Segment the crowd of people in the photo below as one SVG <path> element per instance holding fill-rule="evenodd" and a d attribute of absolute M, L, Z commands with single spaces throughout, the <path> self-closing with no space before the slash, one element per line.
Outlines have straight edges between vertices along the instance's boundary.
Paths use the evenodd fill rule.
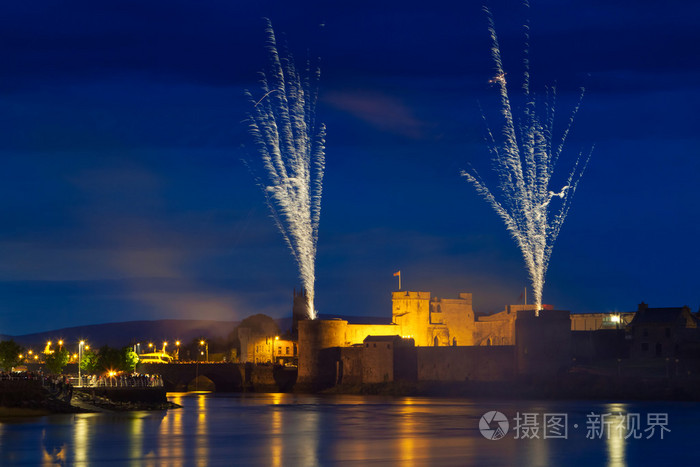
<path fill-rule="evenodd" d="M 118 374 L 90 375 L 83 376 L 81 381 L 76 378 L 70 378 L 67 376 L 44 375 L 42 371 L 36 372 L 27 371 L 23 372 L 10 372 L 0 371 L 0 381 L 22 381 L 33 380 L 40 381 L 42 385 L 52 392 L 60 393 L 69 387 L 72 394 L 72 385 L 92 387 L 133 387 L 137 388 L 152 387 L 163 387 L 163 382 L 162 377 L 156 374 L 152 375 L 146 374 L 130 374 L 122 373 Z M 71 385 L 71 380 L 75 381 Z"/>
<path fill-rule="evenodd" d="M 25 372 L 19 372 L 15 371 L 11 372 L 0 371 L 0 381 L 7 381 L 30 380 L 38 380 L 43 378 L 42 374 L 27 371 Z"/>
<path fill-rule="evenodd" d="M 120 374 L 118 375 L 104 375 L 87 377 L 86 386 L 95 387 L 163 387 L 163 382 L 160 375 L 136 374 Z"/>

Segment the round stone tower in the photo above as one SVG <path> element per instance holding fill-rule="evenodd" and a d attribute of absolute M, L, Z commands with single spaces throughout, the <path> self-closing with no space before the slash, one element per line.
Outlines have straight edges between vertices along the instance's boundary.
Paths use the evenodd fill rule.
<path fill-rule="evenodd" d="M 316 388 L 326 387 L 334 385 L 337 379 L 337 365 L 340 353 L 338 348 L 345 345 L 346 337 L 347 321 L 339 319 L 329 320 L 320 320 L 303 320 L 298 322 L 298 347 L 299 351 L 298 368 L 298 385 Z"/>

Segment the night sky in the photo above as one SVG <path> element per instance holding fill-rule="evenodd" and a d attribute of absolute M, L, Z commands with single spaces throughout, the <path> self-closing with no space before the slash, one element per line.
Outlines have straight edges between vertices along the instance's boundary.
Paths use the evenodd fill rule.
<path fill-rule="evenodd" d="M 517 300 L 528 280 L 521 254 L 496 214 L 458 173 L 470 164 L 486 175 L 490 166 L 480 111 L 495 117 L 498 106 L 486 19 L 480 2 L 409 2 L 177 1 L 40 1 L 3 3 L 0 19 L 0 334 L 20 334 L 77 325 L 142 319 L 183 318 L 236 320 L 260 311 L 275 317 L 290 316 L 292 290 L 299 285 L 296 267 L 242 158 L 257 156 L 245 125 L 247 105 L 243 90 L 257 91 L 257 74 L 266 65 L 264 17 L 269 17 L 298 59 L 321 57 L 322 74 L 317 118 L 328 125 L 327 158 L 318 249 L 316 305 L 321 313 L 390 316 L 390 292 L 398 287 L 393 272 L 402 270 L 404 289 L 428 291 L 445 298 L 472 291 L 477 312 L 494 312 Z M 531 58 L 534 90 L 557 81 L 560 120 L 563 125 L 582 85 L 587 91 L 561 163 L 565 169 L 580 150 L 595 149 L 553 253 L 544 290 L 544 302 L 576 312 L 630 311 L 642 300 L 653 306 L 698 306 L 700 140 L 697 112 L 700 101 L 700 3 L 687 1 L 615 0 L 534 1 L 528 14 L 519 1 L 490 1 L 509 78 L 516 82 L 522 71 L 521 24 L 528 15 L 532 25 Z"/>

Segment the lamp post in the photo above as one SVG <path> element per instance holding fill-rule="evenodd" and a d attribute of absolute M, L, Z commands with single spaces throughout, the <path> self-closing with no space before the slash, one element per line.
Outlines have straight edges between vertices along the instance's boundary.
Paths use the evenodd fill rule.
<path fill-rule="evenodd" d="M 79 387 L 82 387 L 82 382 L 81 365 L 83 350 L 83 348 L 85 343 L 82 339 L 79 343 L 79 353 L 78 362 L 79 382 Z"/>
<path fill-rule="evenodd" d="M 204 341 L 206 340 L 201 340 L 200 342 L 200 346 L 204 346 L 206 351 L 206 362 L 208 362 L 208 342 Z"/>
<path fill-rule="evenodd" d="M 176 349 L 175 353 L 175 357 L 176 361 L 179 361 L 179 356 L 180 342 L 179 340 L 175 342 Z"/>

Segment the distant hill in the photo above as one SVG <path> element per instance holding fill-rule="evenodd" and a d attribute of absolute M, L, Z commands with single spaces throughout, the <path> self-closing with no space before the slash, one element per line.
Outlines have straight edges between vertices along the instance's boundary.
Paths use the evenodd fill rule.
<path fill-rule="evenodd" d="M 195 339 L 206 338 L 226 338 L 236 327 L 241 321 L 185 320 L 170 320 L 134 321 L 88 325 L 60 329 L 38 333 L 14 336 L 0 335 L 0 340 L 12 339 L 24 347 L 40 348 L 44 346 L 48 340 L 55 342 L 62 339 L 70 349 L 81 340 L 85 340 L 90 346 L 99 347 L 106 345 L 113 347 L 120 347 L 139 342 L 144 344 L 152 342 L 160 346 L 164 340 L 172 344 L 177 340 L 185 344 Z M 352 323 L 379 324 L 388 324 L 391 319 L 380 317 L 364 317 L 321 314 L 319 319 L 344 319 Z M 291 316 L 275 320 L 281 332 L 285 332 L 291 328 L 292 322 Z"/>
<path fill-rule="evenodd" d="M 194 339 L 204 338 L 224 338 L 238 326 L 239 321 L 185 320 L 155 320 L 151 321 L 135 321 L 89 325 L 66 328 L 38 333 L 15 336 L 3 336 L 3 339 L 11 338 L 21 345 L 28 347 L 43 347 L 47 341 L 56 341 L 61 339 L 70 347 L 81 340 L 85 340 L 89 344 L 96 347 L 107 345 L 114 347 L 119 347 L 139 342 L 144 343 L 153 342 L 161 345 L 163 341 L 173 342 L 179 340 L 184 343 L 188 343 Z"/>

